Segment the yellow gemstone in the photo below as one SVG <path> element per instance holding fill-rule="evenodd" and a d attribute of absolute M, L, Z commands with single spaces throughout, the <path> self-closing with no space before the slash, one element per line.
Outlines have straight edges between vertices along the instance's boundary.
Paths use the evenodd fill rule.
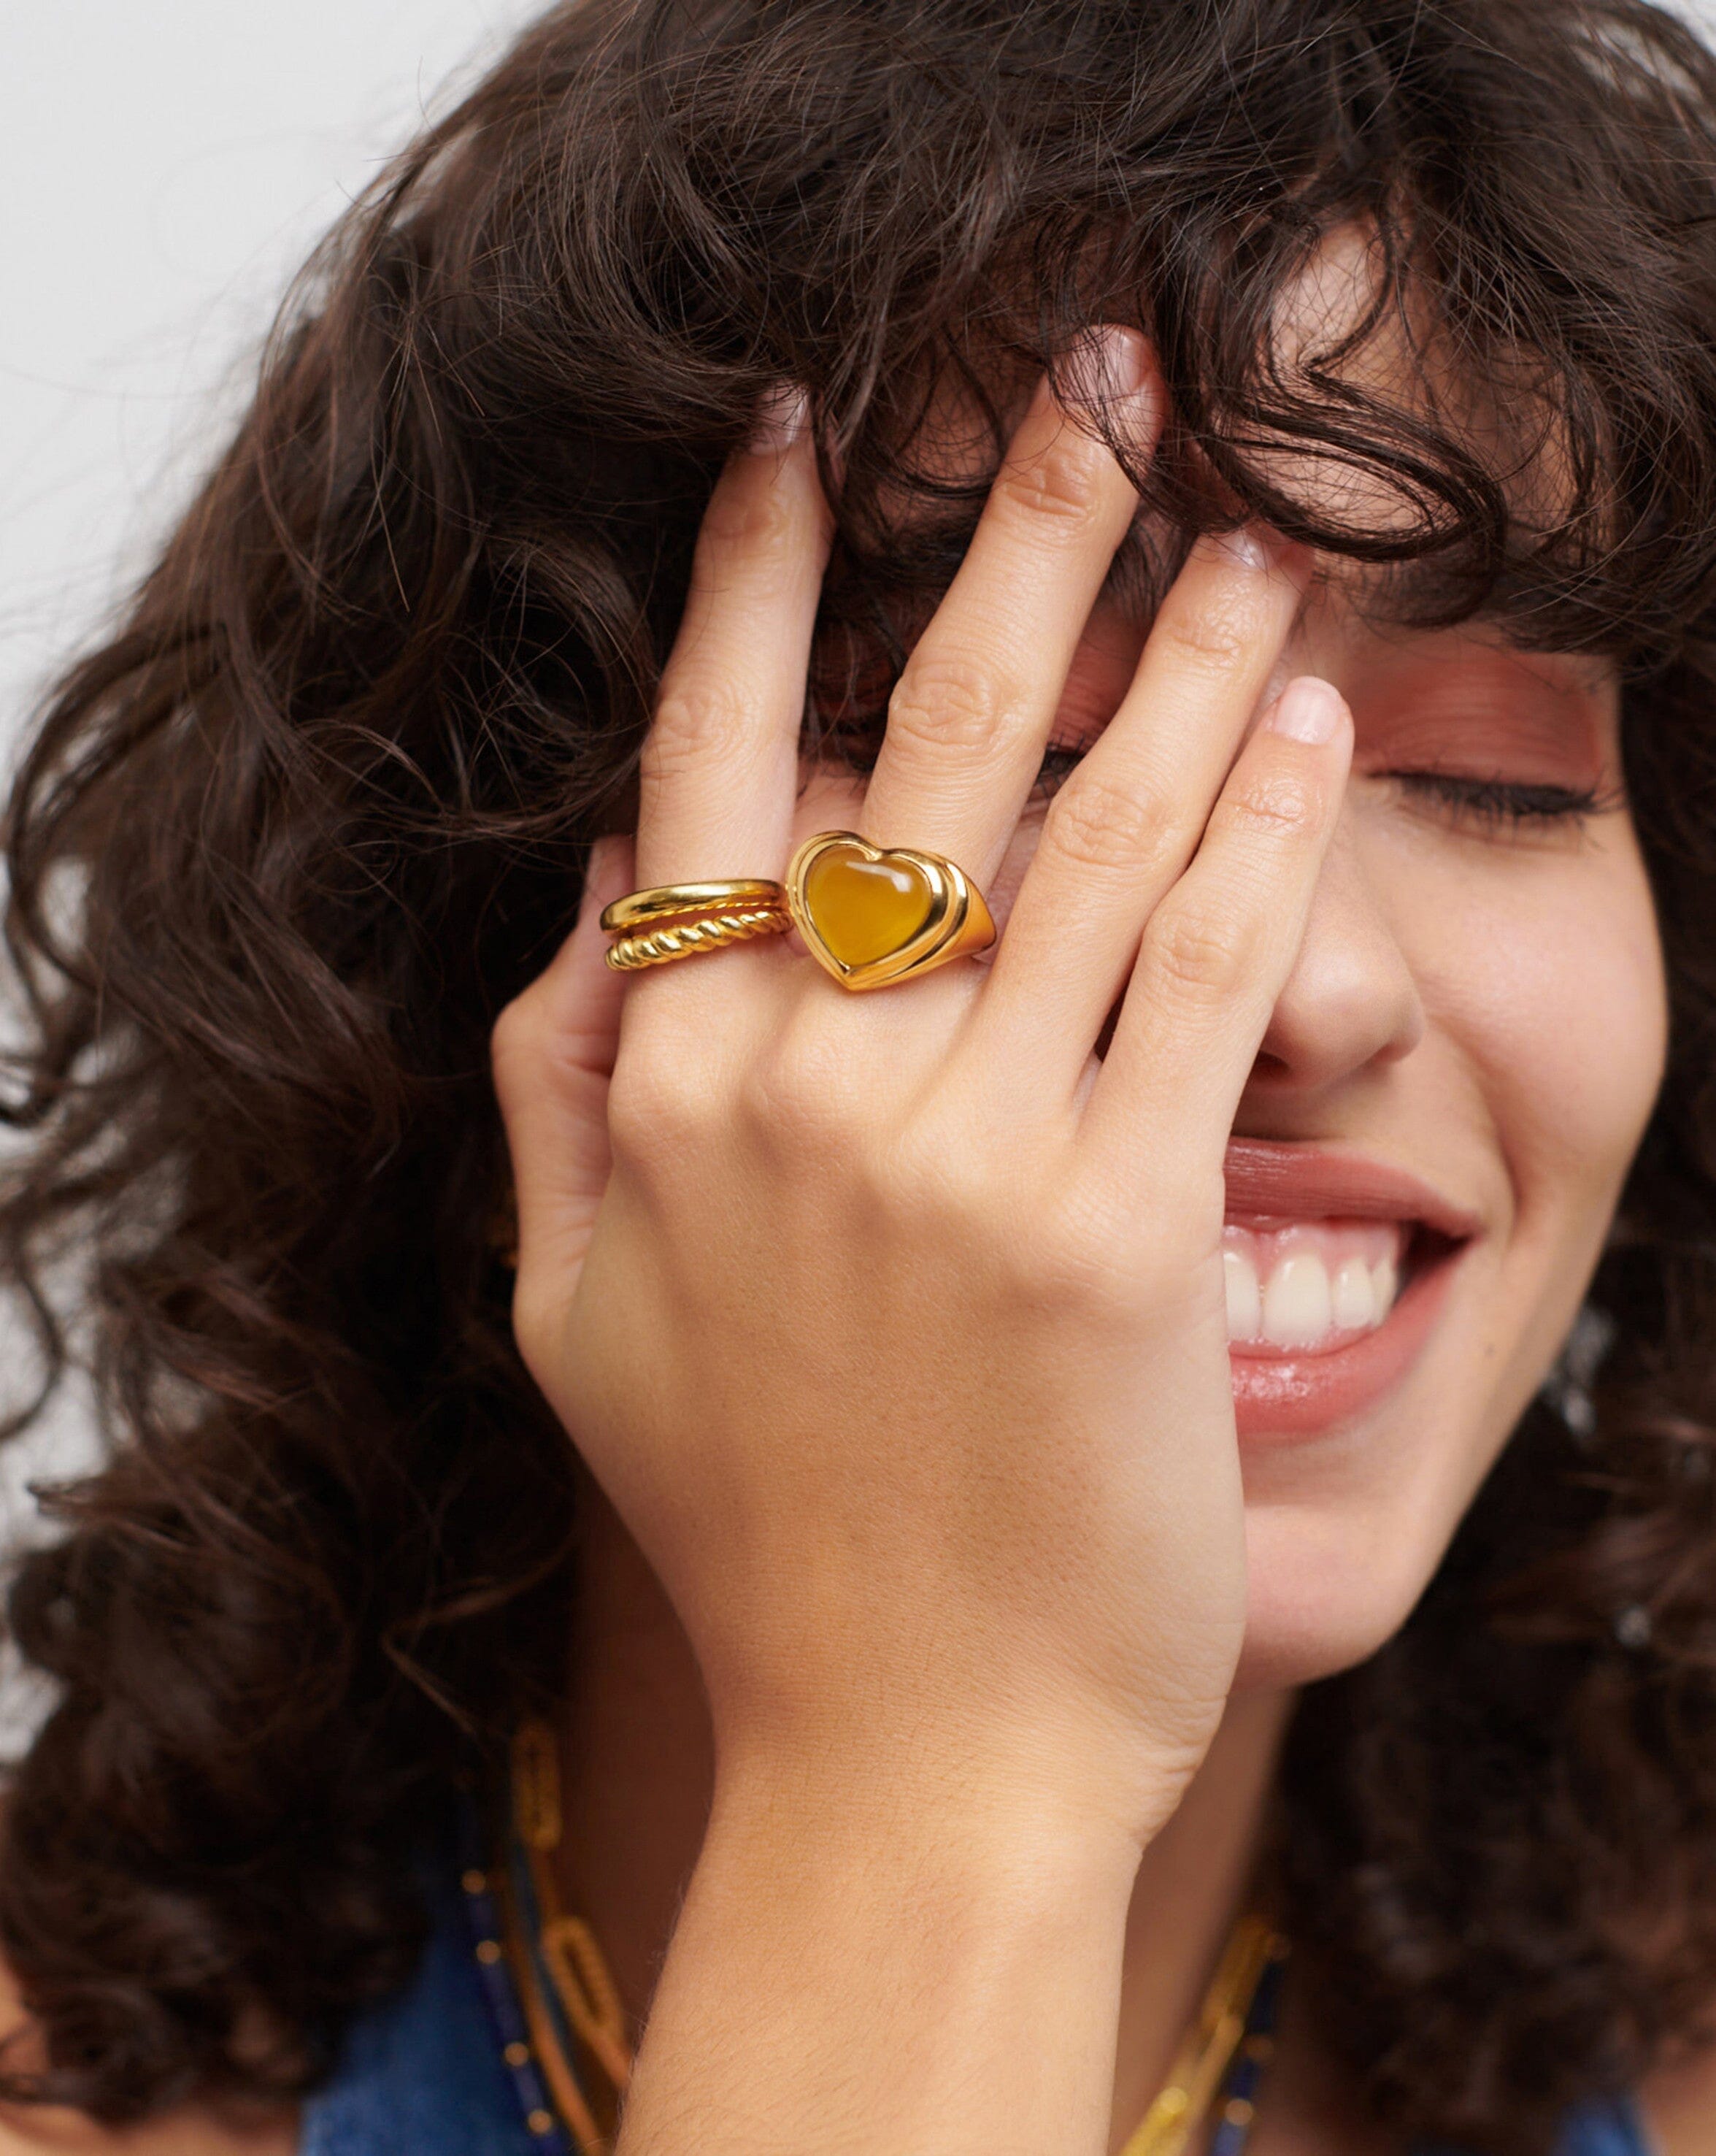
<path fill-rule="evenodd" d="M 491 1966 L 499 1963 L 503 1958 L 503 1948 L 498 1941 L 486 1938 L 479 1942 L 475 1949 L 478 1960 L 484 1964 Z"/>
<path fill-rule="evenodd" d="M 521 2041 L 513 2041 L 505 2046 L 504 2056 L 506 2063 L 510 2067 L 519 2068 L 530 2062 L 530 2056 L 529 2046 Z"/>
<path fill-rule="evenodd" d="M 848 967 L 859 967 L 901 950 L 924 927 L 935 905 L 935 893 L 922 869 L 892 853 L 873 861 L 849 844 L 830 846 L 812 862 L 804 881 L 804 900 L 817 930 L 830 952 Z"/>
<path fill-rule="evenodd" d="M 545 2137 L 554 2130 L 556 2122 L 551 2113 L 543 2109 L 535 2109 L 527 2115 L 526 2123 L 532 2135 Z"/>

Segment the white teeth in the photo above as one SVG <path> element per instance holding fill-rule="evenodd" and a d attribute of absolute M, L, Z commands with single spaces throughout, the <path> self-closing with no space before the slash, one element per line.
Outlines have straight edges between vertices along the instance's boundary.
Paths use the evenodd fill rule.
<path fill-rule="evenodd" d="M 1379 1327 L 1389 1317 L 1399 1293 L 1399 1262 L 1409 1234 L 1405 1224 L 1395 1221 L 1229 1223 L 1223 1231 L 1224 1281 L 1229 1342 L 1294 1353 L 1339 1342 Z"/>
<path fill-rule="evenodd" d="M 1362 1258 L 1351 1257 L 1340 1263 L 1333 1282 L 1331 1296 L 1334 1323 L 1340 1329 L 1368 1328 L 1376 1322 L 1379 1313 L 1372 1274 Z"/>
<path fill-rule="evenodd" d="M 1328 1271 L 1320 1256 L 1306 1250 L 1288 1255 L 1273 1268 L 1263 1293 L 1262 1338 L 1272 1344 L 1285 1347 L 1313 1345 L 1330 1329 L 1333 1317 Z"/>
<path fill-rule="evenodd" d="M 1228 1337 L 1230 1341 L 1250 1341 L 1257 1337 L 1262 1326 L 1262 1300 L 1256 1266 L 1242 1253 L 1230 1247 L 1223 1250 Z"/>

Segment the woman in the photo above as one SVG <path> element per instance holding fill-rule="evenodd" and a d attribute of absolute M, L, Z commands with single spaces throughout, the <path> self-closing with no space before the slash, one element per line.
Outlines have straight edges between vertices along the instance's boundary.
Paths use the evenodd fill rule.
<path fill-rule="evenodd" d="M 120 626 L 59 690 L 13 795 L 10 938 L 25 998 L 4 1250 L 52 1390 L 72 1356 L 90 1364 L 115 1449 L 16 1576 L 15 1636 L 59 1690 L 5 1810 L 0 1930 L 18 1989 L 3 2147 L 371 2155 L 595 2147 L 683 2151 L 1638 2152 L 1716 2147 L 1712 1322 L 1716 492 L 1716 68 L 1691 33 L 1636 0 L 583 0 L 549 16 L 353 213 L 288 309 L 246 423 Z"/>

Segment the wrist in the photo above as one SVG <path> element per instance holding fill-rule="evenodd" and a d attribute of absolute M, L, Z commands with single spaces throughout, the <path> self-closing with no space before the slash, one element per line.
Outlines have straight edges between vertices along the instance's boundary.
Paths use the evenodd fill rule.
<path fill-rule="evenodd" d="M 848 1840 L 857 1847 L 884 1844 L 891 1838 L 927 1856 L 943 1840 L 1007 1856 L 1035 1848 L 1046 1862 L 1076 1871 L 1123 1873 L 1129 1887 L 1144 1848 L 1171 1815 L 1203 1755 L 1201 1749 L 1168 1753 L 1139 1740 L 1045 1723 L 1020 1731 L 925 1716 L 919 1727 L 876 1725 L 832 1716 L 763 1727 L 717 1722 L 714 1815 L 740 1830 Z"/>
<path fill-rule="evenodd" d="M 1087 1812 L 949 1789 L 945 1778 L 816 1771 L 806 1762 L 747 1763 L 719 1779 L 708 1831 L 662 1975 L 627 2107 L 622 2156 L 653 2156 L 695 2142 L 711 2156 L 854 2156 L 881 2146 L 968 2156 L 1053 2147 L 1096 2156 L 1106 2140 L 1127 1907 L 1140 1851 L 1135 1840 Z"/>
<path fill-rule="evenodd" d="M 1045 1779 L 976 1767 L 968 1760 L 913 1760 L 843 1748 L 836 1752 L 728 1754 L 718 1771 L 704 1855 L 712 1871 L 736 1881 L 753 1871 L 771 1894 L 841 1895 L 843 1882 L 863 1881 L 868 1893 L 889 1880 L 904 1904 L 933 1902 L 974 1925 L 1033 1922 L 1033 1909 L 1079 1911 L 1081 1922 L 1099 1929 L 1109 1918 L 1123 1922 L 1145 1841 L 1134 1807 Z"/>

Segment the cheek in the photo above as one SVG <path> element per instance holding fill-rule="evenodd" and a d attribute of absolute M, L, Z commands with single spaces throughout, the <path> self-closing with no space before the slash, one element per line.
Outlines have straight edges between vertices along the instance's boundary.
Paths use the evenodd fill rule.
<path fill-rule="evenodd" d="M 1409 936 L 1415 971 L 1430 1014 L 1470 1063 L 1521 1213 L 1581 1211 L 1611 1205 L 1650 1114 L 1661 1079 L 1667 1036 L 1667 1005 L 1659 942 L 1645 873 L 1631 837 L 1619 833 L 1555 854 L 1473 861 L 1472 847 L 1427 877 L 1421 868 Z"/>
<path fill-rule="evenodd" d="M 1403 1405 L 1349 1445 L 1284 1465 L 1279 1487 L 1247 1479 L 1252 1614 L 1241 1681 L 1246 1687 L 1304 1682 L 1364 1660 L 1401 1625 L 1437 1568 L 1462 1515 L 1570 1323 L 1660 1082 L 1667 1019 L 1659 948 L 1646 880 L 1630 844 L 1531 857 L 1388 829 L 1366 835 L 1367 872 L 1425 1007 L 1424 1037 L 1384 1083 L 1398 1088 L 1388 1127 L 1407 1153 L 1468 1166 L 1472 1191 L 1488 1188 L 1494 1226 Z"/>

